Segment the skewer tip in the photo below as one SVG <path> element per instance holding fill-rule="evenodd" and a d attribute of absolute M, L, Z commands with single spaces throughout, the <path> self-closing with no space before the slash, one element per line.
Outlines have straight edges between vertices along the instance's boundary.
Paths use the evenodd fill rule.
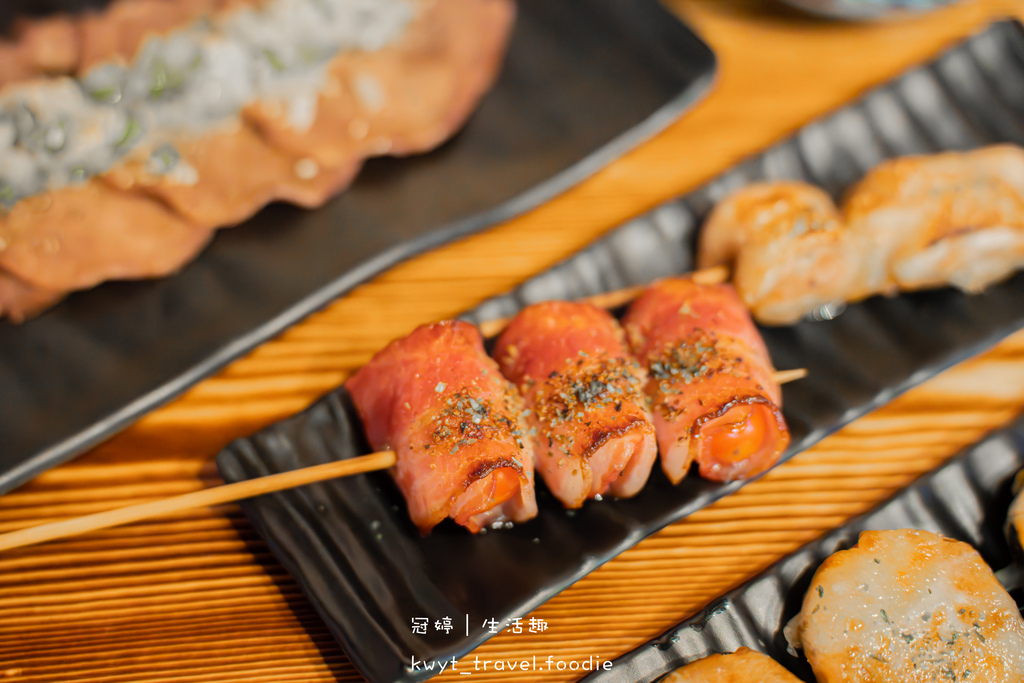
<path fill-rule="evenodd" d="M 806 368 L 797 368 L 786 370 L 776 371 L 773 376 L 777 383 L 784 384 L 802 379 L 808 376 L 808 372 Z"/>

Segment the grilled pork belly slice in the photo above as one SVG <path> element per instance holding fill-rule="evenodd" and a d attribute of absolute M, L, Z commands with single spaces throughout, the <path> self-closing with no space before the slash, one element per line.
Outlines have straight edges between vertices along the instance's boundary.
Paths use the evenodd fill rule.
<path fill-rule="evenodd" d="M 124 0 L 105 13 L 80 20 L 94 27 L 89 49 L 114 59 L 94 66 L 80 81 L 64 78 L 10 85 L 0 97 L 0 266 L 18 279 L 19 287 L 8 286 L 4 311 L 19 317 L 38 310 L 38 303 L 106 279 L 159 276 L 181 267 L 209 237 L 211 231 L 246 219 L 270 201 L 281 200 L 315 208 L 349 184 L 367 156 L 425 151 L 452 133 L 494 78 L 511 25 L 515 3 L 505 0 L 190 0 L 167 8 L 158 0 Z M 106 208 L 92 212 L 82 198 L 106 198 L 126 211 L 114 226 L 153 219 L 154 230 L 136 227 L 104 244 Z M 161 33 L 149 31 L 149 18 L 165 10 L 183 18 L 209 10 L 208 20 Z M 134 53 L 130 65 L 118 57 L 130 44 Z M 81 258 L 68 244 L 88 245 Z M 47 225 L 50 215 L 74 222 Z M 127 196 L 152 203 L 146 209 Z"/>
<path fill-rule="evenodd" d="M 15 23 L 9 39 L 0 41 L 0 89 L 17 82 L 50 76 L 83 74 L 98 64 L 111 61 L 127 63 L 134 59 L 141 45 L 151 36 L 164 34 L 201 17 L 246 5 L 256 5 L 265 0 L 116 0 L 100 11 L 87 11 L 80 14 L 56 14 L 44 17 L 23 18 Z"/>
<path fill-rule="evenodd" d="M 90 182 L 83 185 L 67 187 L 21 200 L 0 218 L 0 267 L 35 288 L 52 293 L 92 287 L 105 280 L 162 276 L 175 271 L 197 254 L 210 239 L 212 231 L 196 225 L 145 197 L 111 188 L 97 182 Z M 34 307 L 28 302 L 10 306 L 9 310 L 31 311 Z M 41 300 L 33 293 L 31 301 Z"/>
<path fill-rule="evenodd" d="M 0 40 L 0 90 L 8 83 L 53 74 L 69 74 L 77 67 L 80 51 L 80 34 L 75 21 L 66 15 L 55 15 L 48 17 L 16 21 L 13 30 L 13 40 Z"/>
<path fill-rule="evenodd" d="M 523 419 L 523 402 L 513 386 L 502 377 L 496 363 L 486 355 L 478 329 L 459 321 L 446 321 L 420 327 L 406 337 L 392 342 L 346 382 L 374 450 L 393 449 L 398 460 L 391 473 L 405 497 L 411 519 L 424 535 L 448 516 L 474 533 L 489 525 L 526 521 L 537 514 L 533 480 L 533 449 Z"/>
<path fill-rule="evenodd" d="M 19 323 L 37 314 L 58 302 L 67 294 L 66 290 L 46 290 L 29 284 L 6 271 L 0 270 L 0 318 L 5 317 L 15 323 Z"/>
<path fill-rule="evenodd" d="M 685 276 L 657 281 L 632 303 L 623 319 L 633 352 L 648 372 L 646 391 L 651 401 L 663 470 L 674 484 L 682 480 L 695 460 L 701 476 L 718 482 L 750 478 L 770 468 L 789 444 L 789 433 L 781 413 L 781 389 L 773 377 L 773 368 L 764 343 L 733 287 L 726 285 L 700 285 Z"/>
<path fill-rule="evenodd" d="M 162 151 L 146 149 L 102 175 L 102 180 L 117 188 L 149 195 L 192 222 L 200 225 L 221 227 L 243 222 L 270 201 L 281 199 L 306 207 L 318 206 L 353 180 L 361 165 L 358 159 L 350 159 L 347 165 L 322 170 L 314 161 L 297 159 L 276 150 L 248 126 L 236 124 L 228 130 L 178 142 L 173 145 L 173 168 L 168 171 L 153 172 L 154 161 Z"/>
<path fill-rule="evenodd" d="M 698 660 L 676 670 L 663 679 L 660 683 L 799 683 L 799 679 L 767 655 L 742 647 L 732 654 L 715 654 Z"/>
<path fill-rule="evenodd" d="M 1024 680 L 1024 622 L 1016 605 L 972 546 L 926 531 L 906 530 L 864 531 L 855 547 L 831 555 L 816 572 L 799 614 L 785 629 L 788 640 L 803 649 L 819 683 L 866 683 L 956 681 L 1007 683 Z"/>
<path fill-rule="evenodd" d="M 623 497 L 635 495 L 645 485 L 658 451 L 651 414 L 645 404 L 643 389 L 645 372 L 629 355 L 621 328 L 608 312 L 589 304 L 554 301 L 528 306 L 513 319 L 500 336 L 493 351 L 504 375 L 521 389 L 528 412 L 529 435 L 534 445 L 536 468 L 553 494 L 568 508 L 579 508 L 587 499 L 610 493 Z"/>
<path fill-rule="evenodd" d="M 253 103 L 244 110 L 244 117 L 278 148 L 300 157 L 307 157 L 328 168 L 353 157 L 386 154 L 397 156 L 421 152 L 439 145 L 464 122 L 497 76 L 514 19 L 514 5 L 504 0 L 438 0 L 418 3 L 419 12 L 400 41 L 373 51 L 356 51 L 339 54 L 329 65 L 326 82 L 315 103 L 316 118 L 312 122 L 304 121 L 286 101 L 270 100 Z"/>

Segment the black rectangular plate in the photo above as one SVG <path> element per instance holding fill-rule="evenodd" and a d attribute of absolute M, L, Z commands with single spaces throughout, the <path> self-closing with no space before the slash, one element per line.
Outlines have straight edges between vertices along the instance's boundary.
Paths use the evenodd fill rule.
<path fill-rule="evenodd" d="M 769 655 L 807 683 L 816 681 L 805 658 L 789 654 L 782 628 L 799 612 L 804 596 L 819 565 L 832 553 L 853 546 L 861 531 L 912 528 L 931 531 L 972 544 L 995 571 L 1009 565 L 1010 551 L 1002 530 L 1011 499 L 1011 485 L 1015 474 L 1024 467 L 1024 419 L 964 452 L 934 472 L 923 477 L 884 504 L 784 558 L 753 579 L 721 596 L 699 613 L 665 632 L 659 637 L 613 661 L 611 669 L 584 677 L 585 683 L 649 683 L 687 663 L 715 653 L 730 653 L 743 646 Z M 1016 590 L 1012 594 L 1020 604 L 1022 595 Z"/>
<path fill-rule="evenodd" d="M 412 158 L 371 160 L 350 189 L 317 211 L 273 204 L 239 227 L 219 233 L 209 248 L 180 274 L 158 281 L 108 284 L 76 295 L 41 317 L 20 326 L 0 324 L 0 493 L 92 446 L 349 289 L 403 259 L 524 212 L 570 187 L 671 122 L 708 89 L 715 69 L 714 55 L 691 31 L 654 0 L 520 0 L 517 22 L 501 77 L 462 131 L 435 152 Z M 18 12 L 40 5 L 29 0 L 6 0 L 0 4 L 0 27 Z M 47 0 L 46 9 L 102 5 L 92 0 Z"/>
<path fill-rule="evenodd" d="M 691 476 L 674 488 L 658 470 L 634 500 L 591 502 L 578 512 L 567 512 L 540 486 L 538 518 L 513 529 L 475 537 L 447 522 L 422 539 L 407 518 L 402 498 L 385 473 L 324 484 L 245 502 L 242 508 L 288 570 L 298 581 L 355 664 L 372 682 L 422 680 L 427 675 L 403 670 L 412 661 L 462 656 L 487 639 L 482 620 L 492 617 L 504 622 L 527 613 L 597 567 L 659 529 L 740 488 L 741 482 L 721 486 Z M 729 172 L 702 189 L 623 226 L 585 250 L 505 296 L 488 301 L 465 317 L 473 321 L 510 315 L 527 303 L 554 298 L 579 298 L 690 270 L 694 231 L 715 200 L 730 188 L 764 177 L 804 177 L 836 194 L 881 160 L 891 155 L 970 147 L 1001 140 L 1024 140 L 1024 28 L 1003 22 L 946 53 L 932 64 L 913 70 Z M 936 373 L 990 346 L 1024 325 L 1024 274 L 975 297 L 948 289 L 871 300 L 852 306 L 836 320 L 762 330 L 778 368 L 806 367 L 810 376 L 784 387 L 785 414 L 794 438 L 786 459 Z M 305 412 L 231 445 L 217 459 L 225 480 L 234 481 L 369 452 L 346 393 L 339 388 Z M 412 617 L 451 618 L 460 625 L 468 614 L 471 628 L 448 636 L 411 634 Z"/>

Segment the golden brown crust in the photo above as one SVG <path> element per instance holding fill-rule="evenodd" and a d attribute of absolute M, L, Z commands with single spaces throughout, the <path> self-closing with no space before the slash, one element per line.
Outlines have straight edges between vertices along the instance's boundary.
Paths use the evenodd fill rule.
<path fill-rule="evenodd" d="M 16 21 L 14 27 L 12 40 L 0 40 L 0 91 L 8 84 L 43 76 L 71 73 L 77 66 L 80 48 L 78 27 L 73 19 L 65 15 L 55 15 L 47 18 Z"/>
<path fill-rule="evenodd" d="M 110 61 L 127 62 L 132 60 L 145 39 L 152 35 L 167 33 L 209 13 L 227 10 L 240 5 L 255 5 L 265 0 L 116 0 L 101 11 L 91 11 L 75 15 L 57 14 L 41 18 L 21 19 L 15 23 L 9 39 L 0 39 L 0 88 L 26 80 L 55 75 L 82 75 L 98 63 Z"/>
<path fill-rule="evenodd" d="M 26 319 L 35 316 L 55 304 L 66 296 L 67 292 L 61 290 L 51 291 L 34 286 L 5 271 L 0 270 L 0 318 L 5 317 L 12 323 L 21 323 Z"/>
<path fill-rule="evenodd" d="M 799 683 L 799 679 L 779 664 L 766 655 L 746 648 L 739 648 L 734 654 L 715 654 L 693 662 L 669 674 L 661 683 Z"/>
<path fill-rule="evenodd" d="M 1016 605 L 972 546 L 922 530 L 863 531 L 855 547 L 829 556 L 814 575 L 800 614 L 787 629 L 787 637 L 802 647 L 820 683 L 879 683 L 898 680 L 910 683 L 930 683 L 937 680 L 1000 682 L 1024 680 L 1024 625 Z"/>
<path fill-rule="evenodd" d="M 335 73 L 355 90 L 362 117 L 367 123 L 366 140 L 373 154 L 405 155 L 431 148 L 439 144 L 462 124 L 497 75 L 514 18 L 515 4 L 506 0 L 433 0 L 402 42 L 373 53 L 350 53 L 336 63 Z M 357 96 L 368 78 L 390 87 L 384 89 L 388 102 L 382 109 L 366 98 Z M 411 70 L 417 74 L 416 78 L 405 77 Z"/>
<path fill-rule="evenodd" d="M 318 97 L 316 121 L 305 131 L 287 123 L 286 107 L 280 102 L 260 102 L 247 107 L 242 116 L 276 147 L 296 156 L 309 157 L 324 166 L 333 166 L 355 156 L 366 157 L 384 154 L 396 156 L 418 153 L 437 146 L 465 121 L 479 100 L 496 78 L 514 19 L 515 5 L 507 0 L 419 0 L 419 14 L 401 41 L 373 52 L 346 52 L 334 58 L 328 69 L 328 81 Z"/>
<path fill-rule="evenodd" d="M 724 265 L 732 269 L 734 283 L 740 296 L 759 321 L 770 324 L 782 324 L 794 322 L 816 307 L 849 297 L 851 283 L 861 257 L 832 199 L 821 189 L 803 182 L 777 181 L 751 184 L 729 195 L 715 207 L 701 231 L 697 264 L 702 268 Z"/>
<path fill-rule="evenodd" d="M 248 126 L 240 124 L 232 129 L 178 142 L 175 146 L 184 163 L 194 171 L 194 178 L 181 179 L 171 174 L 157 175 L 147 170 L 148 154 L 143 150 L 101 176 L 104 181 L 121 190 L 138 192 L 153 197 L 195 224 L 215 228 L 236 224 L 250 217 L 266 204 L 275 200 L 287 200 L 304 207 L 318 206 L 354 177 L 358 169 L 358 160 L 348 160 L 348 164 L 332 169 L 321 169 L 315 162 L 296 159 L 275 149 Z"/>
<path fill-rule="evenodd" d="M 5 215 L 0 216 L 0 266 L 27 283 L 45 291 L 66 291 L 91 287 L 104 280 L 162 276 L 174 271 L 193 257 L 209 240 L 211 231 L 188 221 L 158 203 L 139 195 L 118 190 L 93 180 L 82 185 L 67 187 L 20 201 Z"/>

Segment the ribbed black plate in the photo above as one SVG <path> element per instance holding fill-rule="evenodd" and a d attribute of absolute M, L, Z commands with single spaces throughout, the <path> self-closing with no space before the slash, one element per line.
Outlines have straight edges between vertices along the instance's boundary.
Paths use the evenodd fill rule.
<path fill-rule="evenodd" d="M 885 18 L 905 17 L 909 15 L 934 10 L 959 0 L 776 0 L 789 6 L 811 14 L 826 18 L 848 20 L 867 20 Z"/>
<path fill-rule="evenodd" d="M 699 613 L 646 644 L 614 660 L 611 669 L 582 679 L 587 683 L 648 683 L 687 663 L 715 653 L 730 653 L 743 646 L 768 654 L 807 683 L 816 681 L 804 657 L 789 654 L 782 628 L 799 610 L 814 573 L 828 555 L 854 545 L 860 532 L 868 530 L 914 528 L 936 532 L 972 544 L 995 571 L 1009 565 L 1010 552 L 1002 530 L 1011 498 L 1011 486 L 1015 473 L 1024 468 L 1024 418 L 923 477 L 874 510 L 856 518 L 835 531 L 789 555 L 753 579 L 718 598 Z"/>
<path fill-rule="evenodd" d="M 502 76 L 463 130 L 439 150 L 415 158 L 370 160 L 350 189 L 315 212 L 274 204 L 241 226 L 220 233 L 198 259 L 177 276 L 144 283 L 112 283 L 74 296 L 38 319 L 21 326 L 0 323 L 0 493 L 90 447 L 352 287 L 407 257 L 517 215 L 560 193 L 667 125 L 708 89 L 716 66 L 711 51 L 656 0 L 518 0 L 519 13 Z M 96 6 L 107 0 L 3 0 L 0 4 L 0 28 L 18 11 Z"/>
<path fill-rule="evenodd" d="M 475 537 L 449 523 L 439 526 L 429 538 L 421 539 L 407 518 L 401 496 L 384 473 L 314 486 L 247 502 L 242 507 L 290 573 L 294 575 L 355 664 L 372 682 L 422 680 L 430 673 L 405 671 L 412 660 L 440 660 L 464 654 L 488 638 L 482 622 L 490 617 L 503 622 L 525 614 L 595 568 L 662 527 L 737 489 L 742 484 L 716 485 L 691 477 L 675 488 L 657 471 L 644 491 L 633 500 L 590 502 L 580 512 L 567 512 L 543 490 L 538 518 L 514 529 Z M 475 321 L 512 314 L 526 303 L 551 298 L 578 298 L 690 270 L 694 230 L 715 200 L 729 189 L 763 177 L 805 177 L 837 194 L 885 156 L 975 146 L 999 140 L 1024 140 L 1024 32 L 1018 24 L 1002 23 L 949 52 L 933 64 L 911 72 L 733 170 L 692 195 L 670 203 L 626 225 L 579 254 L 507 295 L 487 302 L 465 317 Z M 1024 324 L 1024 274 L 977 297 L 944 290 L 870 300 L 853 306 L 837 320 L 764 330 L 777 368 L 807 367 L 810 377 L 784 387 L 785 414 L 794 438 L 789 457 L 947 367 L 990 346 Z M 224 478 L 233 481 L 368 452 L 344 389 L 330 394 L 307 411 L 228 447 L 217 459 Z M 448 616 L 462 628 L 450 634 L 412 635 L 411 618 Z"/>

